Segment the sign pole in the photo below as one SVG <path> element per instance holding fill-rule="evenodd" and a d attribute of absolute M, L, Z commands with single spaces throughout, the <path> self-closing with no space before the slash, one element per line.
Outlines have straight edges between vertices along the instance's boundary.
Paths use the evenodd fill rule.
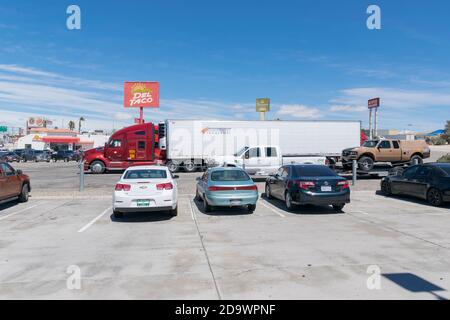
<path fill-rule="evenodd" d="M 375 108 L 375 118 L 374 129 L 374 133 L 375 139 L 378 135 L 378 108 L 379 107 Z"/>
<path fill-rule="evenodd" d="M 373 135 L 372 122 L 373 124 L 372 115 L 372 109 L 369 109 L 369 139 L 371 140 L 373 139 Z"/>
<path fill-rule="evenodd" d="M 143 107 L 140 107 L 140 118 L 139 123 L 142 124 L 143 124 Z"/>

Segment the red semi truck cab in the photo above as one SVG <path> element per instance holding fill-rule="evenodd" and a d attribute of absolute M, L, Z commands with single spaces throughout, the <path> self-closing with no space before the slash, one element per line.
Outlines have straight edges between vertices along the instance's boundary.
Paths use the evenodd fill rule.
<path fill-rule="evenodd" d="M 144 123 L 135 125 L 121 129 L 114 133 L 104 147 L 95 148 L 85 151 L 84 156 L 84 170 L 99 174 L 113 170 L 123 170 L 131 166 L 140 165 L 146 165 L 163 164 L 164 160 L 158 146 L 158 126 L 151 123 Z"/>

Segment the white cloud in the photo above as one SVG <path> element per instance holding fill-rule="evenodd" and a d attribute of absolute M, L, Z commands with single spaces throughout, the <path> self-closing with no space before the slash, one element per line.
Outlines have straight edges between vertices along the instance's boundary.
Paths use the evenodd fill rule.
<path fill-rule="evenodd" d="M 362 106 L 348 105 L 332 105 L 329 110 L 332 112 L 365 112 L 368 110 L 367 107 Z"/>
<path fill-rule="evenodd" d="M 128 120 L 132 118 L 132 115 L 128 114 L 129 113 L 118 112 L 114 114 L 114 118 L 117 120 Z"/>
<path fill-rule="evenodd" d="M 282 105 L 280 106 L 278 111 L 277 112 L 278 115 L 285 115 L 297 118 L 313 119 L 320 118 L 322 115 L 320 110 L 316 108 L 312 108 L 304 105 L 298 104 L 288 104 L 290 105 L 285 104 L 287 105 Z"/>

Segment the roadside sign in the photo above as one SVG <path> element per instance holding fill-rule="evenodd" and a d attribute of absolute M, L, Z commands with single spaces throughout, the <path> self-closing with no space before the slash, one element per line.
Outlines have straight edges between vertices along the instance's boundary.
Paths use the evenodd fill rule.
<path fill-rule="evenodd" d="M 256 99 L 256 111 L 259 112 L 266 112 L 270 111 L 270 99 L 268 98 L 260 98 Z"/>
<path fill-rule="evenodd" d="M 376 98 L 368 100 L 368 107 L 369 109 L 378 108 L 380 105 L 380 98 Z"/>
<path fill-rule="evenodd" d="M 142 108 L 144 107 L 157 108 L 159 107 L 159 89 L 160 87 L 159 82 L 125 82 L 124 87 L 124 107 L 127 108 L 133 107 Z"/>
<path fill-rule="evenodd" d="M 7 132 L 8 129 L 7 126 L 0 126 L 0 132 Z"/>

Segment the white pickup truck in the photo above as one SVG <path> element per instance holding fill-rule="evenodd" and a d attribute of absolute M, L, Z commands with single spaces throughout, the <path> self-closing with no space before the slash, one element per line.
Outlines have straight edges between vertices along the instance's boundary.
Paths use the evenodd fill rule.
<path fill-rule="evenodd" d="M 231 156 L 216 156 L 207 160 L 209 166 L 236 166 L 244 168 L 250 175 L 259 176 L 267 176 L 277 171 L 282 165 L 289 164 L 312 164 L 327 165 L 327 160 L 325 156 L 307 155 L 283 155 L 279 147 L 277 146 L 271 146 L 259 145 L 257 146 L 244 147 Z"/>

